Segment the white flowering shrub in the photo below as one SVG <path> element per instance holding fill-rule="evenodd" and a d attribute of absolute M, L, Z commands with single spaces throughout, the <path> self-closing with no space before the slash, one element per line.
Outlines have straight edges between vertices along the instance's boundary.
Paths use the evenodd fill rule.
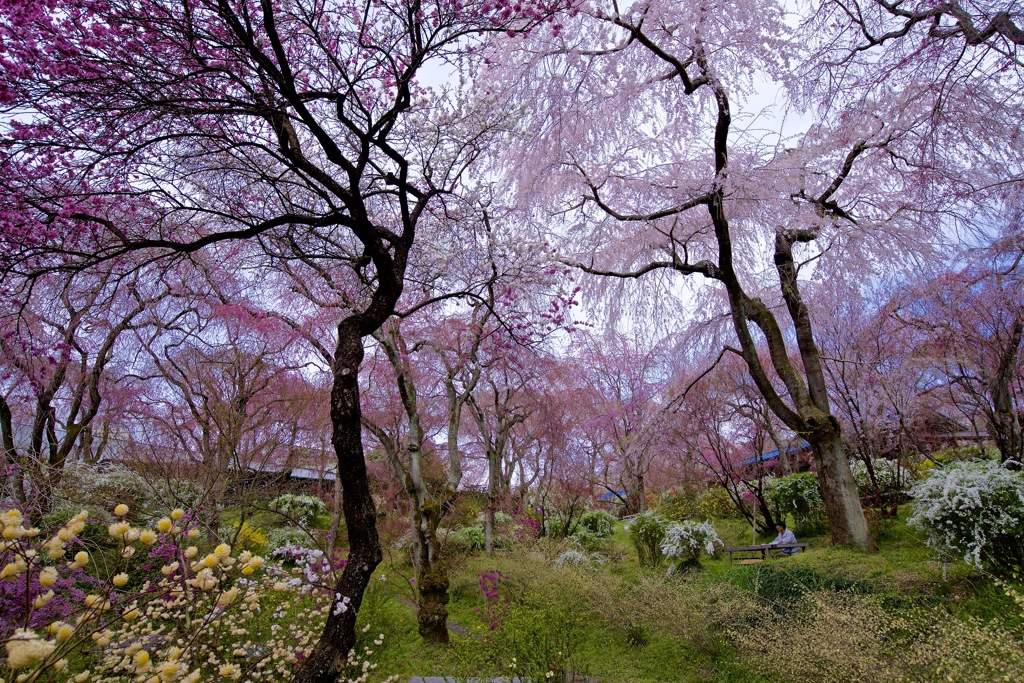
<path fill-rule="evenodd" d="M 961 557 L 970 564 L 1004 574 L 1011 574 L 1024 568 L 1024 472 L 1007 469 L 997 461 L 980 460 L 954 463 L 945 468 L 931 470 L 927 478 L 915 485 L 911 491 L 914 502 L 914 515 L 907 521 L 927 534 L 929 544 L 943 554 Z"/>
<path fill-rule="evenodd" d="M 713 556 L 724 547 L 724 543 L 720 539 L 710 521 L 704 522 L 685 521 L 670 523 L 666 528 L 664 538 L 661 544 L 661 550 L 665 558 L 680 564 L 689 564 L 696 563 L 702 554 Z"/>
<path fill-rule="evenodd" d="M 563 567 L 567 566 L 578 567 L 587 566 L 590 562 L 590 557 L 588 553 L 580 549 L 570 548 L 561 552 L 554 561 L 555 566 Z"/>
<path fill-rule="evenodd" d="M 29 525 L 17 509 L 0 514 L 3 539 L 0 550 L 0 599 L 19 598 L 5 603 L 0 626 L 0 680 L 33 683 L 37 681 L 113 683 L 153 683 L 213 681 L 278 681 L 290 679 L 298 665 L 311 653 L 329 610 L 345 611 L 351 599 L 331 592 L 332 575 L 343 564 L 316 551 L 292 548 L 287 563 L 272 563 L 247 551 L 235 552 L 225 543 L 204 554 L 198 547 L 199 529 L 190 527 L 189 516 L 181 508 L 158 520 L 152 529 L 134 527 L 129 521 L 129 508 L 122 504 L 114 508 L 115 521 L 105 530 L 115 544 L 111 555 L 97 560 L 82 548 L 80 537 L 87 527 L 88 513 L 83 511 L 49 534 Z M 383 642 L 383 636 L 364 636 L 349 658 L 343 681 L 366 683 L 376 666 L 369 658 Z"/>
<path fill-rule="evenodd" d="M 310 524 L 319 516 L 327 513 L 327 508 L 324 502 L 315 496 L 300 494 L 284 494 L 271 501 L 270 508 L 290 518 L 303 526 Z"/>

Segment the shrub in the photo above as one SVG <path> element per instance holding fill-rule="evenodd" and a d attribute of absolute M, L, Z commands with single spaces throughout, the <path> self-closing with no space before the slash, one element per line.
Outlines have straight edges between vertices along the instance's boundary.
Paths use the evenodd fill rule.
<path fill-rule="evenodd" d="M 568 548 L 558 555 L 554 562 L 555 566 L 563 567 L 568 566 L 581 567 L 590 564 L 590 556 L 585 551 L 574 548 Z"/>
<path fill-rule="evenodd" d="M 917 608 L 895 613 L 886 609 L 876 597 L 843 593 L 824 592 L 810 594 L 800 600 L 797 611 L 768 611 L 752 626 L 734 629 L 736 644 L 754 670 L 772 680 L 842 683 L 938 682 L 977 683 L 1004 680 L 1021 680 L 1024 675 L 1024 657 L 1020 635 L 972 618 L 958 619 L 943 608 Z"/>
<path fill-rule="evenodd" d="M 790 513 L 793 517 L 795 534 L 815 534 L 827 528 L 823 503 L 818 486 L 818 474 L 811 472 L 791 474 L 785 477 L 770 479 L 765 482 L 765 499 L 781 518 Z"/>
<path fill-rule="evenodd" d="M 602 510 L 591 510 L 582 515 L 579 522 L 579 528 L 585 529 L 597 536 L 604 538 L 611 536 L 614 532 L 615 517 L 606 511 Z"/>
<path fill-rule="evenodd" d="M 698 565 L 700 554 L 706 554 L 713 557 L 724 545 L 709 521 L 701 523 L 690 521 L 668 523 L 664 533 L 664 538 L 661 544 L 661 553 L 669 560 L 676 563 L 676 568 Z"/>
<path fill-rule="evenodd" d="M 606 537 L 581 527 L 569 538 L 587 552 L 596 552 L 604 549 L 607 544 Z"/>
<path fill-rule="evenodd" d="M 882 493 L 895 493 L 909 488 L 912 483 L 912 477 L 910 471 L 901 465 L 899 461 L 882 458 L 872 459 L 871 463 L 878 485 L 878 491 Z M 852 472 L 861 496 L 875 493 L 868 471 L 866 463 L 862 460 L 857 459 L 850 462 Z"/>
<path fill-rule="evenodd" d="M 465 547 L 472 551 L 485 549 L 485 533 L 482 526 L 470 526 L 461 528 L 450 536 L 452 537 L 458 545 Z"/>
<path fill-rule="evenodd" d="M 644 567 L 655 567 L 660 565 L 663 559 L 662 544 L 665 539 L 665 535 L 668 522 L 659 516 L 651 512 L 647 512 L 631 521 L 627 527 L 631 540 L 636 548 L 640 565 Z"/>
<path fill-rule="evenodd" d="M 727 492 L 721 487 L 716 486 L 708 489 L 701 488 L 685 487 L 673 489 L 662 494 L 658 502 L 657 513 L 666 519 L 674 521 L 717 519 L 731 517 L 735 512 L 734 505 Z"/>
<path fill-rule="evenodd" d="M 266 546 L 271 550 L 282 547 L 287 545 L 310 546 L 312 541 L 308 533 L 300 529 L 292 527 L 284 527 L 280 528 L 272 528 L 266 532 Z"/>
<path fill-rule="evenodd" d="M 1024 472 L 1009 470 L 997 461 L 956 462 L 945 468 L 932 470 L 927 478 L 917 484 L 911 491 L 914 502 L 914 513 L 908 522 L 927 533 L 929 544 L 942 554 L 959 556 L 972 565 L 989 569 L 1006 576 L 1024 569 Z"/>
<path fill-rule="evenodd" d="M 311 495 L 297 494 L 284 494 L 271 501 L 270 508 L 294 520 L 301 525 L 305 526 L 310 524 L 320 515 L 327 513 L 327 508 L 323 501 Z"/>
<path fill-rule="evenodd" d="M 230 541 L 232 545 L 240 549 L 259 552 L 263 552 L 267 547 L 268 539 L 265 533 L 258 527 L 252 525 L 245 521 L 239 522 L 235 521 L 230 528 L 222 527 L 219 531 L 220 538 Z"/>

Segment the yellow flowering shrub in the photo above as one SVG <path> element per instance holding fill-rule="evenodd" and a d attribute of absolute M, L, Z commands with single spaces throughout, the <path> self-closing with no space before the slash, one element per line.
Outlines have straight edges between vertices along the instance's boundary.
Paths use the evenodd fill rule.
<path fill-rule="evenodd" d="M 0 515 L 5 540 L 0 548 L 0 580 L 25 582 L 31 588 L 32 610 L 39 610 L 56 597 L 53 589 L 65 572 L 93 569 L 89 594 L 78 601 L 74 613 L 31 628 L 20 628 L 0 637 L 4 655 L 0 662 L 0 680 L 33 683 L 37 681 L 112 683 L 194 683 L 217 680 L 278 681 L 290 679 L 296 667 L 309 655 L 321 632 L 328 610 L 338 602 L 307 568 L 287 569 L 248 550 L 221 544 L 206 554 L 187 544 L 188 530 L 173 524 L 158 524 L 156 530 L 135 528 L 123 518 L 130 512 L 120 505 L 114 510 L 121 518 L 106 531 L 117 544 L 113 550 L 114 566 L 103 566 L 103 579 L 86 550 L 70 553 L 86 524 L 87 512 L 77 516 L 52 535 L 24 525 L 25 520 L 16 509 Z M 351 655 L 346 680 L 366 683 L 377 665 L 369 661 L 370 648 Z M 176 510 L 165 519 L 181 521 L 185 513 Z M 35 625 L 39 621 L 31 610 L 24 621 Z"/>

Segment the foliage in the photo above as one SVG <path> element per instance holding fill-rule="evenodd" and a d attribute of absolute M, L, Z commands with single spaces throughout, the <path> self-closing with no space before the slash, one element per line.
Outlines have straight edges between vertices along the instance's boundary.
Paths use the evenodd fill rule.
<path fill-rule="evenodd" d="M 766 611 L 755 624 L 734 632 L 740 651 L 748 653 L 747 661 L 754 670 L 775 680 L 796 681 L 887 683 L 892 681 L 985 683 L 998 680 L 1020 680 L 1024 673 L 1023 642 L 1019 635 L 973 618 L 959 619 L 943 610 L 914 608 L 893 614 L 877 598 L 849 593 L 820 592 L 810 594 L 798 604 L 789 603 L 788 609 Z"/>
<path fill-rule="evenodd" d="M 662 543 L 664 542 L 668 522 L 651 511 L 635 517 L 627 526 L 630 538 L 637 551 L 640 565 L 649 568 L 659 566 L 663 559 Z"/>
<path fill-rule="evenodd" d="M 292 527 L 281 527 L 279 528 L 272 528 L 266 531 L 266 546 L 271 550 L 289 545 L 308 546 L 311 542 L 310 535 L 304 530 Z"/>
<path fill-rule="evenodd" d="M 585 529 L 596 536 L 603 538 L 613 535 L 616 518 L 605 510 L 590 510 L 580 517 L 578 529 Z"/>
<path fill-rule="evenodd" d="M 878 458 L 871 461 L 872 466 L 878 486 L 878 492 L 885 494 L 902 491 L 910 487 L 913 482 L 913 478 L 909 470 L 898 461 L 885 458 Z M 862 497 L 869 494 L 875 493 L 868 471 L 866 463 L 858 458 L 850 461 L 851 470 L 860 493 Z"/>
<path fill-rule="evenodd" d="M 54 493 L 54 508 L 79 511 L 83 506 L 100 508 L 110 512 L 119 501 L 133 500 L 132 518 L 146 515 L 163 508 L 164 504 L 149 480 L 122 464 L 99 464 L 76 463 L 66 466 L 61 476 L 60 483 Z"/>
<path fill-rule="evenodd" d="M 678 567 L 697 564 L 702 553 L 713 557 L 723 548 L 724 544 L 709 521 L 704 522 L 683 521 L 685 522 L 672 522 L 667 525 L 661 545 L 661 551 L 664 557 L 671 561 L 676 562 Z"/>
<path fill-rule="evenodd" d="M 828 576 L 807 567 L 784 567 L 767 564 L 760 564 L 748 570 L 741 581 L 741 585 L 750 590 L 760 599 L 772 606 L 786 609 L 793 604 L 796 599 L 809 593 L 824 591 L 859 593 L 871 592 L 870 585 L 862 581 L 852 580 L 841 577 Z"/>
<path fill-rule="evenodd" d="M 599 534 L 582 527 L 580 527 L 569 538 L 581 548 L 588 552 L 597 552 L 603 550 L 607 545 L 607 536 Z"/>
<path fill-rule="evenodd" d="M 317 516 L 327 514 L 328 510 L 323 501 L 314 496 L 303 494 L 289 494 L 279 496 L 269 503 L 270 508 L 288 517 L 302 526 L 308 526 L 315 520 Z"/>
<path fill-rule="evenodd" d="M 483 550 L 485 546 L 485 533 L 482 526 L 468 526 L 460 529 L 449 536 L 449 542 L 454 541 L 456 546 L 461 546 L 471 551 Z"/>
<path fill-rule="evenodd" d="M 220 530 L 220 537 L 223 539 L 230 539 L 234 547 L 241 549 L 257 552 L 262 552 L 266 550 L 268 543 L 268 538 L 261 528 L 252 525 L 247 521 L 240 522 L 235 521 L 230 528 Z"/>
<path fill-rule="evenodd" d="M 727 518 L 735 514 L 734 504 L 725 489 L 719 486 L 695 491 L 691 488 L 683 487 L 672 489 L 661 494 L 657 506 L 657 513 L 666 519 L 674 521 L 715 519 Z"/>
<path fill-rule="evenodd" d="M 996 461 L 958 461 L 943 469 L 935 469 L 912 489 L 911 494 L 914 499 L 914 514 L 908 522 L 927 533 L 929 544 L 942 554 L 962 557 L 965 562 L 1006 575 L 1024 570 L 1024 472 L 1008 469 Z"/>
<path fill-rule="evenodd" d="M 817 474 L 812 472 L 796 473 L 784 477 L 765 480 L 765 498 L 774 511 L 783 518 L 788 514 L 793 516 L 795 534 L 812 535 L 827 528 L 823 503 L 820 492 Z"/>

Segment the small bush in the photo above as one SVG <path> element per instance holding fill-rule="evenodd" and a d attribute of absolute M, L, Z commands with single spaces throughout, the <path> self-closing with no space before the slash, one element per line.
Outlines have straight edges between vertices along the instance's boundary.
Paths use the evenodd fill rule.
<path fill-rule="evenodd" d="M 311 524 L 318 516 L 327 513 L 327 508 L 323 501 L 311 495 L 298 494 L 284 494 L 271 501 L 270 508 L 294 520 L 304 526 Z"/>
<path fill-rule="evenodd" d="M 232 547 L 257 552 L 264 552 L 268 544 L 268 539 L 265 533 L 258 527 L 252 525 L 245 521 L 240 523 L 236 521 L 229 527 L 220 527 L 218 534 L 221 539 L 231 543 Z"/>
<path fill-rule="evenodd" d="M 457 545 L 465 547 L 472 551 L 479 550 L 483 550 L 485 546 L 485 533 L 482 526 L 471 526 L 460 529 L 448 537 L 454 540 Z"/>
<path fill-rule="evenodd" d="M 662 544 L 664 541 L 668 522 L 652 512 L 647 512 L 631 521 L 627 527 L 631 539 L 637 551 L 639 562 L 641 566 L 650 568 L 659 566 L 663 560 Z"/>
<path fill-rule="evenodd" d="M 312 541 L 308 533 L 300 529 L 292 527 L 283 527 L 270 529 L 266 533 L 266 546 L 270 550 L 288 545 L 293 545 L 309 547 Z"/>
<path fill-rule="evenodd" d="M 783 518 L 788 514 L 792 515 L 794 520 L 794 532 L 799 535 L 812 535 L 827 529 L 824 507 L 819 488 L 817 474 L 812 472 L 790 474 L 785 477 L 765 481 L 765 497 L 768 503 L 779 516 Z"/>
<path fill-rule="evenodd" d="M 728 518 L 735 514 L 734 504 L 725 489 L 717 486 L 709 489 L 686 487 L 673 489 L 662 494 L 658 502 L 657 513 L 666 519 L 674 521 L 718 519 Z"/>
<path fill-rule="evenodd" d="M 996 461 L 955 462 L 946 468 L 932 470 L 927 478 L 916 485 L 911 492 L 914 502 L 914 513 L 908 523 L 927 533 L 929 544 L 942 554 L 962 557 L 965 562 L 1007 576 L 1024 571 L 1024 472 L 1009 470 Z"/>
<path fill-rule="evenodd" d="M 597 536 L 604 538 L 611 536 L 614 532 L 615 517 L 606 511 L 602 510 L 591 510 L 582 515 L 579 522 L 579 527 L 587 530 Z"/>
<path fill-rule="evenodd" d="M 741 583 L 745 587 L 749 589 L 760 599 L 780 609 L 789 609 L 796 599 L 809 593 L 825 591 L 865 594 L 871 592 L 870 584 L 841 577 L 826 576 L 805 567 L 782 568 L 769 565 L 759 565 L 749 572 Z"/>
<path fill-rule="evenodd" d="M 676 567 L 699 565 L 699 558 L 703 553 L 713 557 L 724 545 L 709 521 L 701 523 L 690 521 L 668 523 L 664 533 L 664 539 L 661 544 L 661 550 L 664 557 L 676 563 Z"/>

